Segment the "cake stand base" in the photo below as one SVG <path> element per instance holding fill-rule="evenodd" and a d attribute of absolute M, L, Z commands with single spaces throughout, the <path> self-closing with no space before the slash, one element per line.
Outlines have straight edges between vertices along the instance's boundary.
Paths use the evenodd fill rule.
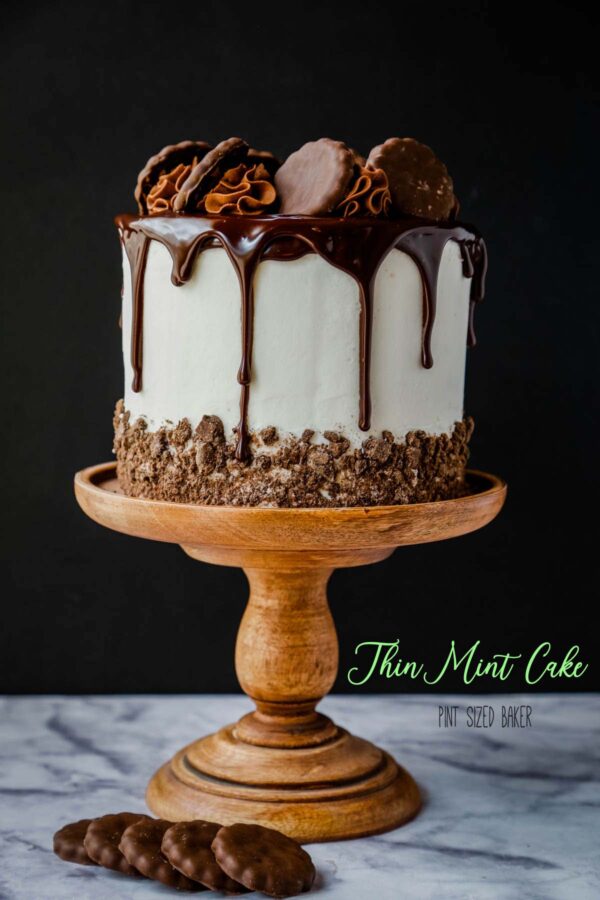
<path fill-rule="evenodd" d="M 338 665 L 338 642 L 326 596 L 326 585 L 334 568 L 370 564 L 386 558 L 400 545 L 436 541 L 473 531 L 491 521 L 503 505 L 506 489 L 500 478 L 476 472 L 469 473 L 470 494 L 455 500 L 403 506 L 336 509 L 281 509 L 197 506 L 127 498 L 118 490 L 113 463 L 87 469 L 76 476 L 76 496 L 84 511 L 99 523 L 128 534 L 181 544 L 187 555 L 204 562 L 243 567 L 250 584 L 250 598 L 239 629 L 236 647 L 236 671 L 243 690 L 252 698 L 257 708 L 237 722 L 182 749 L 151 778 L 147 793 L 148 806 L 159 816 L 173 821 L 203 818 L 222 823 L 247 822 L 272 826 L 303 842 L 359 837 L 392 829 L 410 820 L 421 807 L 420 793 L 412 777 L 387 752 L 339 727 L 315 708 L 334 683 Z"/>

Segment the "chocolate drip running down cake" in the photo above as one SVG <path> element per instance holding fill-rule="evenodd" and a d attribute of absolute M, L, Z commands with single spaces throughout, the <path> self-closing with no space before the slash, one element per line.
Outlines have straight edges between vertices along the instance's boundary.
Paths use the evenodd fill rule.
<path fill-rule="evenodd" d="M 486 262 L 485 244 L 473 227 L 457 222 L 458 205 L 449 173 L 429 148 L 409 138 L 390 138 L 364 158 L 342 142 L 326 139 L 307 143 L 281 164 L 270 152 L 254 150 L 237 137 L 215 146 L 192 140 L 163 149 L 141 171 L 135 193 L 139 214 L 119 216 L 116 221 L 122 241 L 124 275 L 122 325 L 126 392 L 115 413 L 115 448 L 120 486 L 130 496 L 192 503 L 297 507 L 397 504 L 452 498 L 462 493 L 472 422 L 462 416 L 466 346 L 474 344 L 473 309 L 483 296 Z"/>

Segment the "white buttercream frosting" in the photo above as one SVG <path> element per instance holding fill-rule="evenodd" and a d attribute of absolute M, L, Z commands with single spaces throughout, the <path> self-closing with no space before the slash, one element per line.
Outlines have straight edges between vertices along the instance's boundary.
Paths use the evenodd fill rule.
<path fill-rule="evenodd" d="M 389 429 L 398 440 L 416 428 L 435 434 L 451 431 L 454 423 L 462 417 L 470 280 L 463 276 L 459 245 L 450 240 L 444 249 L 438 276 L 437 311 L 432 339 L 433 367 L 426 370 L 421 363 L 422 283 L 416 264 L 403 251 L 391 250 L 378 271 L 374 292 L 371 379 L 372 417 L 370 432 L 359 430 L 359 293 L 354 279 L 313 253 L 291 261 L 265 260 L 259 265 L 254 282 L 254 341 L 248 424 L 252 431 L 275 425 L 281 435 L 312 429 L 320 436 L 327 430 L 340 431 L 357 447 L 368 437 Z M 236 380 L 241 357 L 241 306 L 238 279 L 225 250 L 216 247 L 198 255 L 190 281 L 178 288 L 171 284 L 171 257 L 163 245 L 152 239 L 149 248 L 144 281 L 143 384 L 141 392 L 133 393 L 130 354 L 132 298 L 129 262 L 124 255 L 123 344 L 125 367 L 125 405 L 134 419 L 142 415 L 151 430 L 187 418 L 194 427 L 204 414 L 220 416 L 229 439 L 239 420 L 240 387 Z"/>

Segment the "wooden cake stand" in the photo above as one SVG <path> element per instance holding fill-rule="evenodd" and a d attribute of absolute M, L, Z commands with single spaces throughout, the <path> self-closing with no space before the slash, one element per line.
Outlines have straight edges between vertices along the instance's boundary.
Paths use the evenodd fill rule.
<path fill-rule="evenodd" d="M 128 535 L 180 544 L 188 555 L 203 562 L 242 567 L 250 584 L 250 597 L 237 637 L 235 664 L 240 684 L 257 708 L 237 722 L 182 749 L 152 777 L 147 792 L 147 804 L 158 816 L 175 821 L 203 818 L 225 824 L 241 821 L 272 826 L 304 842 L 353 838 L 392 829 L 411 819 L 421 807 L 420 793 L 412 777 L 385 752 L 364 739 L 353 736 L 314 709 L 334 683 L 338 665 L 338 642 L 326 595 L 327 582 L 335 568 L 364 565 L 386 559 L 397 546 L 437 541 L 466 534 L 491 522 L 503 505 L 507 488 L 501 479 L 481 472 L 469 471 L 470 494 L 459 499 L 414 505 L 363 508 L 287 509 L 202 506 L 129 498 L 119 491 L 113 462 L 89 468 L 75 475 L 75 492 L 82 510 L 98 523 Z"/>

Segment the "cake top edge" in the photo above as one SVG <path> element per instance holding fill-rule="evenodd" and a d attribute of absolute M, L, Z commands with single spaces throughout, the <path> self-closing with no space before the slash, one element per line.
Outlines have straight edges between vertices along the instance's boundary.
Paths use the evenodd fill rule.
<path fill-rule="evenodd" d="M 448 170 L 429 147 L 411 138 L 392 137 L 372 148 L 366 158 L 343 142 L 327 138 L 310 141 L 290 154 L 282 164 L 272 152 L 252 148 L 241 138 L 231 137 L 212 147 L 208 142 L 189 140 L 167 146 L 150 158 L 139 174 L 134 194 L 140 217 L 174 216 L 203 217 L 223 216 L 358 219 L 418 219 L 440 224 L 456 222 L 459 206 Z"/>

